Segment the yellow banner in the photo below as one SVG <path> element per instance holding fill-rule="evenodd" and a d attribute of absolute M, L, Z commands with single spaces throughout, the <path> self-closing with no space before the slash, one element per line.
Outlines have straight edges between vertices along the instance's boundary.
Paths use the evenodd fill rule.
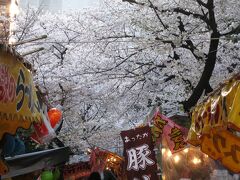
<path fill-rule="evenodd" d="M 226 129 L 229 127 L 236 131 L 240 131 L 240 105 L 239 101 L 240 97 L 240 75 L 238 75 L 226 82 L 221 88 L 216 91 L 202 103 L 195 107 L 192 112 L 192 122 L 191 127 L 189 133 L 188 141 L 192 144 L 196 144 L 196 141 L 200 141 L 200 137 L 205 134 L 209 134 L 212 128 L 221 128 Z"/>
<path fill-rule="evenodd" d="M 203 135 L 202 139 L 201 148 L 202 151 L 207 154 L 212 158 L 216 160 L 220 160 L 224 166 L 228 168 L 230 170 L 236 173 L 240 173 L 240 138 L 232 134 L 226 130 L 219 130 L 213 129 L 212 132 L 207 135 Z"/>
<path fill-rule="evenodd" d="M 31 73 L 14 55 L 1 47 L 0 50 L 0 141 L 5 133 L 15 134 L 15 133 L 18 128 L 24 128 L 26 129 L 30 127 L 32 121 L 41 121 L 41 116 L 40 112 L 41 108 L 37 96 Z"/>
<path fill-rule="evenodd" d="M 235 86 L 236 93 L 235 94 L 235 98 L 232 99 L 232 107 L 231 111 L 229 111 L 228 119 L 230 124 L 231 124 L 233 129 L 240 131 L 240 84 L 239 82 L 237 86 Z"/>
<path fill-rule="evenodd" d="M 197 146 L 201 146 L 202 151 L 207 154 L 214 159 L 219 160 L 229 169 L 235 172 L 240 173 L 240 138 L 235 134 L 239 134 L 240 128 L 240 73 L 226 82 L 209 97 L 202 103 L 196 106 L 191 113 L 192 117 L 192 123 L 188 135 L 188 142 L 193 145 Z"/>

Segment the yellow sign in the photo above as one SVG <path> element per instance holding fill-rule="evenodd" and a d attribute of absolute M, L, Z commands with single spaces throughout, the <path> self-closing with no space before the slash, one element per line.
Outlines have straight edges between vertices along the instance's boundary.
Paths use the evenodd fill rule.
<path fill-rule="evenodd" d="M 225 166 L 232 171 L 236 173 L 240 173 L 240 138 L 232 134 L 226 130 L 218 130 L 214 129 L 211 133 L 207 135 L 203 135 L 202 139 L 201 148 L 202 151 L 207 154 L 212 158 L 216 160 L 220 160 L 224 166 Z"/>
<path fill-rule="evenodd" d="M 220 127 L 226 129 L 230 126 L 233 130 L 240 131 L 240 105 L 239 101 L 240 97 L 240 75 L 238 75 L 226 82 L 221 89 L 219 89 L 211 96 L 205 101 L 197 106 L 192 112 L 192 122 L 189 133 L 188 141 L 192 144 L 196 144 L 196 141 L 199 141 L 201 136 L 205 134 L 209 134 L 211 129 Z"/>
<path fill-rule="evenodd" d="M 32 122 L 41 120 L 41 116 L 40 112 L 41 108 L 38 100 L 31 73 L 13 54 L 5 50 L 1 46 L 0 53 L 0 141 L 5 133 L 15 134 L 16 130 L 19 128 L 25 128 L 25 129 L 29 128 Z"/>
<path fill-rule="evenodd" d="M 160 117 L 160 113 L 156 113 L 153 120 L 153 128 L 152 126 L 151 131 L 153 135 L 152 137 L 154 142 L 155 142 L 160 139 L 163 133 L 163 131 L 164 127 L 169 123 L 165 120 L 164 120 Z"/>
<path fill-rule="evenodd" d="M 188 142 L 193 145 L 197 146 L 201 146 L 203 152 L 207 154 L 214 159 L 217 159 L 221 161 L 223 165 L 224 165 L 231 170 L 238 173 L 240 172 L 240 138 L 236 135 L 240 130 L 240 73 L 223 84 L 222 87 L 218 89 L 205 101 L 197 106 L 192 112 L 192 123 L 189 131 L 188 138 Z M 228 130 L 231 129 L 231 132 Z"/>

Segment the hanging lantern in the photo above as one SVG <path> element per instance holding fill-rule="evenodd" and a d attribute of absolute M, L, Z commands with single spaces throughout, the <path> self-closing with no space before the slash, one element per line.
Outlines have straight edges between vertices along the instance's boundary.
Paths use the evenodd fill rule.
<path fill-rule="evenodd" d="M 48 112 L 48 116 L 50 121 L 51 126 L 54 128 L 58 122 L 59 122 L 62 117 L 62 113 L 59 109 L 55 108 L 51 108 Z"/>
<path fill-rule="evenodd" d="M 41 180 L 54 180 L 53 173 L 51 171 L 45 170 L 47 171 L 43 171 L 41 174 Z"/>

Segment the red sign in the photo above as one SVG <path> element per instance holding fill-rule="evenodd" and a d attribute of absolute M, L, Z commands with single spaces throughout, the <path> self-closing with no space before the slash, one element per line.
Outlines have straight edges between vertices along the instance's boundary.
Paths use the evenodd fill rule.
<path fill-rule="evenodd" d="M 144 126 L 146 127 L 142 127 L 121 132 L 121 136 L 123 140 L 124 144 L 124 152 L 126 172 L 128 179 L 135 180 L 154 180 L 158 179 L 157 174 L 157 167 L 156 162 L 155 153 L 153 150 L 154 147 L 152 139 L 151 130 L 149 126 Z"/>
<path fill-rule="evenodd" d="M 151 130 L 153 135 L 153 139 L 155 143 L 157 145 L 161 143 L 161 137 L 163 136 L 166 138 L 168 146 L 172 153 L 174 153 L 183 150 L 187 145 L 187 139 L 188 129 L 185 128 L 180 126 L 173 121 L 167 117 L 163 115 L 158 111 L 156 111 L 153 117 L 148 123 L 152 124 Z"/>

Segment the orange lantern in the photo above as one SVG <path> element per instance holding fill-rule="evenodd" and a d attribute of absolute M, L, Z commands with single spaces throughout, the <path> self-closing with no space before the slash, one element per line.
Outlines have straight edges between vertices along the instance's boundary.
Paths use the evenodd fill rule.
<path fill-rule="evenodd" d="M 53 129 L 55 127 L 58 122 L 59 122 L 62 117 L 62 113 L 59 109 L 55 108 L 51 108 L 48 112 L 48 116 L 50 121 L 50 123 Z"/>

